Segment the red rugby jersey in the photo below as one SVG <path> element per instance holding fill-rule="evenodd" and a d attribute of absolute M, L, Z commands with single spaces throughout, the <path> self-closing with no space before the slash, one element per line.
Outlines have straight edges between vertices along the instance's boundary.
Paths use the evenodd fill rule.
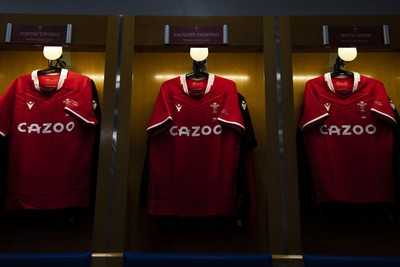
<path fill-rule="evenodd" d="M 232 81 L 209 73 L 208 79 L 198 81 L 188 79 L 183 75 L 164 82 L 161 87 L 156 102 L 153 113 L 147 128 L 150 137 L 149 146 L 149 179 L 148 212 L 153 215 L 168 215 L 184 217 L 198 217 L 218 215 L 235 215 L 236 179 L 239 158 L 241 134 L 245 128 L 239 107 L 236 84 Z"/>
<path fill-rule="evenodd" d="M 317 201 L 339 201 L 353 203 L 392 202 L 394 198 L 393 193 L 393 161 L 392 157 L 393 147 L 393 127 L 396 122 L 386 91 L 382 82 L 356 73 L 351 78 L 331 78 L 330 72 L 323 76 L 312 79 L 307 82 L 305 87 L 303 108 L 299 126 L 303 133 L 304 141 Z"/>
<path fill-rule="evenodd" d="M 94 110 L 98 108 L 97 103 L 93 102 L 93 95 L 94 83 L 87 77 L 63 68 L 59 75 L 38 75 L 38 71 L 18 77 L 9 87 L 0 98 L 0 135 L 9 137 L 9 159 L 7 183 L 7 210 L 20 209 L 52 209 L 77 206 L 88 206 L 95 135 L 95 127 L 99 122 Z"/>

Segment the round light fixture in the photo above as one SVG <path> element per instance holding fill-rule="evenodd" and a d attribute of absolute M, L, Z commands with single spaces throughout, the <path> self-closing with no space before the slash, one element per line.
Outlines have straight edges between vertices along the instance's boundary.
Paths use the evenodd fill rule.
<path fill-rule="evenodd" d="M 201 61 L 205 60 L 208 56 L 208 48 L 203 48 L 204 47 L 200 48 L 190 48 L 190 55 L 193 60 L 197 61 Z"/>
<path fill-rule="evenodd" d="M 339 47 L 338 50 L 338 54 L 341 59 L 345 61 L 350 61 L 354 60 L 357 56 L 357 48 L 353 47 Z"/>
<path fill-rule="evenodd" d="M 43 53 L 44 56 L 49 60 L 55 60 L 60 58 L 62 54 L 63 51 L 61 46 L 44 46 Z"/>

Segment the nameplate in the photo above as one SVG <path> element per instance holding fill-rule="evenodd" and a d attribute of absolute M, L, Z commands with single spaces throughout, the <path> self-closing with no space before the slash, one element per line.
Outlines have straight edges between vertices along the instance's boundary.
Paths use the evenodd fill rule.
<path fill-rule="evenodd" d="M 348 47 L 371 46 L 384 46 L 390 44 L 389 29 L 388 25 L 376 26 L 333 26 L 323 25 L 323 44 L 326 45 L 338 47 Z"/>
<path fill-rule="evenodd" d="M 40 25 L 18 24 L 7 23 L 6 35 L 5 42 L 15 44 L 29 44 L 52 45 L 56 45 L 71 44 L 72 24 L 62 25 Z"/>
<path fill-rule="evenodd" d="M 212 26 L 181 26 L 165 25 L 164 30 L 165 35 L 164 38 L 164 43 L 167 45 L 182 45 L 199 46 L 224 45 L 228 44 L 228 25 Z"/>

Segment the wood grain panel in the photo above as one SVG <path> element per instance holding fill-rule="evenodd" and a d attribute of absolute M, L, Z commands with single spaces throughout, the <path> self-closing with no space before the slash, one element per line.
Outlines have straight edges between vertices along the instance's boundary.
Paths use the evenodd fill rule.
<path fill-rule="evenodd" d="M 232 252 L 266 252 L 266 207 L 265 203 L 259 206 L 259 230 L 255 233 L 224 233 L 220 234 L 212 233 L 190 233 L 158 234 L 145 212 L 138 204 L 138 196 L 141 173 L 145 156 L 145 150 L 147 135 L 145 129 L 150 118 L 161 83 L 168 79 L 191 71 L 192 61 L 188 53 L 136 53 L 134 60 L 134 78 L 132 99 L 131 152 L 131 171 L 129 185 L 131 207 L 129 212 L 130 216 L 129 228 L 127 232 L 127 249 L 135 251 L 176 251 L 183 252 L 187 251 Z M 259 184 L 265 184 L 264 156 L 265 150 L 265 120 L 263 66 L 263 56 L 258 53 L 237 54 L 225 53 L 210 54 L 207 60 L 209 72 L 232 79 L 237 83 L 238 89 L 246 98 L 252 118 L 259 144 L 255 151 L 257 179 Z M 259 186 L 258 198 L 265 198 L 265 188 Z"/>
<path fill-rule="evenodd" d="M 93 218 L 91 212 L 86 212 L 78 215 L 78 223 L 72 227 L 64 227 L 63 225 L 46 227 L 47 226 L 30 226 L 29 224 L 21 226 L 16 226 L 6 220 L 3 212 L 0 220 L 2 241 L 0 244 L 1 251 L 8 252 L 47 252 L 58 251 L 62 252 L 73 251 L 82 251 L 91 250 L 92 242 Z M 33 70 L 47 68 L 48 62 L 41 51 L 0 51 L 0 95 L 4 92 L 13 81 L 19 76 L 26 74 L 30 74 Z M 104 53 L 98 52 L 72 53 L 66 52 L 67 55 L 73 71 L 87 75 L 95 81 L 100 96 L 102 96 L 103 88 L 104 64 Z"/>
<path fill-rule="evenodd" d="M 314 78 L 323 74 L 329 71 L 329 53 L 293 53 L 292 56 L 293 80 L 294 102 L 294 106 L 295 118 L 298 119 L 298 112 L 300 104 L 303 99 L 304 88 L 307 80 Z"/>
<path fill-rule="evenodd" d="M 58 16 L 36 14 L 32 15 L 20 14 L 2 14 L 0 21 L 0 36 L 5 36 L 6 23 L 36 25 L 61 25 L 72 24 L 72 38 L 71 42 L 73 45 L 96 46 L 105 46 L 106 34 L 107 16 L 91 15 L 93 16 L 83 15 L 56 15 Z M 0 44 L 4 43 L 4 39 L 1 39 Z M 34 47 L 32 44 L 26 47 Z"/>
<path fill-rule="evenodd" d="M 104 80 L 105 62 L 105 52 L 71 52 L 71 70 L 73 71 L 89 77 L 94 81 L 99 95 L 99 99 L 100 103 L 103 103 Z"/>
<path fill-rule="evenodd" d="M 361 255 L 394 256 L 398 255 L 398 249 L 400 242 L 397 237 L 400 232 L 400 227 L 397 221 L 392 221 L 385 219 L 382 215 L 382 221 L 364 221 L 330 220 L 322 217 L 321 214 L 313 214 L 309 212 L 302 214 L 302 244 L 304 253 L 325 254 L 329 254 L 334 251 L 337 254 L 350 255 Z M 352 61 L 347 63 L 345 68 L 350 71 L 355 71 L 361 74 L 372 77 L 381 81 L 385 84 L 386 90 L 389 96 L 397 106 L 400 105 L 400 95 L 399 91 L 400 83 L 400 53 L 396 52 L 359 52 L 357 57 Z M 293 53 L 293 73 L 294 93 L 296 112 L 303 96 L 305 82 L 309 79 L 322 75 L 327 72 L 332 70 L 332 66 L 337 54 L 321 53 Z"/>
<path fill-rule="evenodd" d="M 396 52 L 384 53 L 370 52 L 365 52 L 363 53 L 358 53 L 356 59 L 346 64 L 346 69 L 352 71 L 356 71 L 362 74 L 379 80 L 383 82 L 389 96 L 397 107 L 400 107 L 400 53 Z"/>
<path fill-rule="evenodd" d="M 291 16 L 292 32 L 292 43 L 295 48 L 299 48 L 312 50 L 316 48 L 323 48 L 323 40 L 322 27 L 323 25 L 336 26 L 378 26 L 389 25 L 390 37 L 391 45 L 386 47 L 378 48 L 381 49 L 385 49 L 389 50 L 394 49 L 399 49 L 400 45 L 400 35 L 398 34 L 400 31 L 400 16 L 324 16 Z M 364 49 L 372 49 L 368 47 Z"/>
<path fill-rule="evenodd" d="M 136 37 L 135 42 L 135 46 L 146 47 L 149 49 L 153 46 L 163 46 L 164 44 L 164 25 L 193 26 L 217 26 L 227 24 L 228 28 L 229 45 L 223 46 L 223 50 L 226 51 L 231 47 L 236 47 L 240 46 L 249 47 L 262 47 L 262 18 L 256 16 L 216 17 L 198 16 L 200 17 L 178 17 L 170 16 L 166 17 L 160 16 L 138 16 L 136 19 L 136 28 L 135 33 Z M 164 51 L 171 51 L 172 47 L 166 48 L 164 47 Z M 214 47 L 209 48 L 214 50 Z"/>
<path fill-rule="evenodd" d="M 46 68 L 48 65 L 48 61 L 44 57 L 42 52 L 30 51 L 0 51 L 0 93 L 3 93 L 14 80 L 19 76 L 30 73 L 36 69 Z"/>

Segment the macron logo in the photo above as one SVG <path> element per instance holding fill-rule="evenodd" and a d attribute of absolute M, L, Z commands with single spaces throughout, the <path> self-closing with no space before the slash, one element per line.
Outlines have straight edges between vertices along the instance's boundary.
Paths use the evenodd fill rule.
<path fill-rule="evenodd" d="M 26 103 L 28 104 L 27 105 L 29 109 L 33 109 L 32 108 L 34 104 L 34 102 L 30 101 Z"/>
<path fill-rule="evenodd" d="M 246 102 L 244 101 L 242 101 L 241 104 L 242 109 L 245 110 L 246 110 L 247 106 Z"/>
<path fill-rule="evenodd" d="M 93 110 L 96 110 L 97 106 L 97 104 L 95 100 L 92 101 L 92 106 Z"/>
<path fill-rule="evenodd" d="M 329 103 L 325 103 L 324 105 L 327 111 L 329 111 L 331 106 L 331 104 Z"/>
<path fill-rule="evenodd" d="M 182 106 L 183 105 L 179 104 L 174 105 L 176 106 L 178 112 L 180 112 L 180 111 L 182 107 Z"/>

